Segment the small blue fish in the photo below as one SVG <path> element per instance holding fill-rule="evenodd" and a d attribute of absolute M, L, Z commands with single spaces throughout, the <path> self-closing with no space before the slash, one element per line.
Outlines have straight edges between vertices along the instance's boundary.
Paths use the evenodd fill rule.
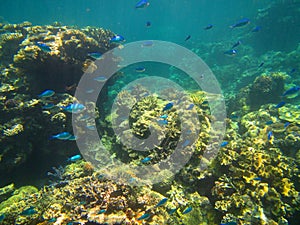
<path fill-rule="evenodd" d="M 45 98 L 53 96 L 55 93 L 53 90 L 46 90 L 37 96 L 40 98 Z"/>
<path fill-rule="evenodd" d="M 239 46 L 242 42 L 241 41 L 237 41 L 232 47 L 231 49 L 233 49 Z"/>
<path fill-rule="evenodd" d="M 104 82 L 108 79 L 104 76 L 97 76 L 99 77 L 95 77 L 94 80 L 100 82 Z"/>
<path fill-rule="evenodd" d="M 160 125 L 167 125 L 168 123 L 168 121 L 164 119 L 163 120 L 159 120 L 156 122 Z"/>
<path fill-rule="evenodd" d="M 182 145 L 183 148 L 189 145 L 190 144 L 190 140 L 185 140 L 183 144 Z"/>
<path fill-rule="evenodd" d="M 287 122 L 284 124 L 284 128 L 287 128 L 290 124 L 290 122 Z"/>
<path fill-rule="evenodd" d="M 142 73 L 146 71 L 145 67 L 138 67 L 134 69 L 136 70 L 135 71 L 139 73 Z"/>
<path fill-rule="evenodd" d="M 187 214 L 191 212 L 193 208 L 191 206 L 187 208 L 181 213 L 183 214 Z"/>
<path fill-rule="evenodd" d="M 270 120 L 264 123 L 267 125 L 270 125 L 274 123 L 272 122 L 274 121 Z"/>
<path fill-rule="evenodd" d="M 187 110 L 189 110 L 193 109 L 195 105 L 192 103 L 188 106 Z"/>
<path fill-rule="evenodd" d="M 102 209 L 98 211 L 98 214 L 101 214 L 106 212 L 106 210 L 104 209 Z"/>
<path fill-rule="evenodd" d="M 228 56 L 235 56 L 237 54 L 237 50 L 233 49 L 231 49 L 224 52 L 224 54 Z"/>
<path fill-rule="evenodd" d="M 230 143 L 227 141 L 223 141 L 220 145 L 220 147 L 224 147 L 228 145 Z"/>
<path fill-rule="evenodd" d="M 49 46 L 42 42 L 36 42 L 36 46 L 37 46 L 43 51 L 47 53 L 51 52 L 51 48 Z"/>
<path fill-rule="evenodd" d="M 271 131 L 269 131 L 267 135 L 268 140 L 271 140 L 273 136 L 273 132 Z"/>
<path fill-rule="evenodd" d="M 136 9 L 141 8 L 145 8 L 149 6 L 151 4 L 147 1 L 149 0 L 140 0 L 135 6 Z"/>
<path fill-rule="evenodd" d="M 87 114 L 82 115 L 79 119 L 81 121 L 85 121 L 91 118 L 91 116 Z"/>
<path fill-rule="evenodd" d="M 283 96 L 291 95 L 296 93 L 300 90 L 300 86 L 295 86 L 291 88 L 284 92 L 282 96 L 285 97 Z"/>
<path fill-rule="evenodd" d="M 159 207 L 163 205 L 167 202 L 168 198 L 164 198 L 158 202 L 155 206 L 155 207 Z"/>
<path fill-rule="evenodd" d="M 261 26 L 257 26 L 253 28 L 252 31 L 253 32 L 259 32 L 260 31 L 262 27 Z"/>
<path fill-rule="evenodd" d="M 5 214 L 1 214 L 0 217 L 0 222 L 2 222 L 5 218 Z"/>
<path fill-rule="evenodd" d="M 52 103 L 49 103 L 47 104 L 43 106 L 42 105 L 42 109 L 45 109 L 46 110 L 54 108 L 56 106 Z"/>
<path fill-rule="evenodd" d="M 286 104 L 284 103 L 286 102 L 282 101 L 276 105 L 275 108 L 280 108 L 284 106 Z"/>
<path fill-rule="evenodd" d="M 21 215 L 28 216 L 32 215 L 38 212 L 34 210 L 34 207 L 30 206 L 32 207 L 30 207 L 27 209 L 21 212 Z"/>
<path fill-rule="evenodd" d="M 64 132 L 57 134 L 50 137 L 50 141 L 52 139 L 67 140 L 72 136 L 69 132 Z"/>
<path fill-rule="evenodd" d="M 149 47 L 153 46 L 154 42 L 152 41 L 144 41 L 141 46 L 144 47 Z"/>
<path fill-rule="evenodd" d="M 93 93 L 95 90 L 93 89 L 87 89 L 85 92 L 89 94 Z"/>
<path fill-rule="evenodd" d="M 171 215 L 176 212 L 176 210 L 178 209 L 174 208 L 172 209 L 167 213 L 170 215 Z"/>
<path fill-rule="evenodd" d="M 211 24 L 207 25 L 205 28 L 204 26 L 204 30 L 208 30 L 214 27 L 212 26 L 214 25 Z"/>
<path fill-rule="evenodd" d="M 83 112 L 81 111 L 85 110 L 85 106 L 83 104 L 77 103 L 72 103 L 74 104 L 70 104 L 67 106 L 60 107 L 64 110 L 71 113 L 76 113 L 74 114 L 78 113 Z"/>
<path fill-rule="evenodd" d="M 150 27 L 151 26 L 151 22 L 149 21 L 146 22 L 146 27 Z"/>
<path fill-rule="evenodd" d="M 253 180 L 256 181 L 261 181 L 261 178 L 259 177 L 254 177 Z"/>
<path fill-rule="evenodd" d="M 77 140 L 77 136 L 72 135 L 66 140 L 68 140 L 72 141 Z"/>
<path fill-rule="evenodd" d="M 98 52 L 91 52 L 93 53 L 88 53 L 88 56 L 96 60 L 100 59 L 102 56 L 102 54 Z"/>
<path fill-rule="evenodd" d="M 237 223 L 233 221 L 229 221 L 231 222 L 222 223 L 219 225 L 237 225 Z"/>
<path fill-rule="evenodd" d="M 92 125 L 87 125 L 86 128 L 93 131 L 94 130 L 96 130 L 96 126 Z"/>
<path fill-rule="evenodd" d="M 140 161 L 143 163 L 145 163 L 150 162 L 152 158 L 150 157 L 146 157 Z"/>
<path fill-rule="evenodd" d="M 52 218 L 47 221 L 49 222 L 56 222 L 57 219 L 56 218 Z"/>
<path fill-rule="evenodd" d="M 165 119 L 169 118 L 168 117 L 168 115 L 166 114 L 162 115 L 161 114 L 160 118 Z"/>
<path fill-rule="evenodd" d="M 76 162 L 76 161 L 81 159 L 81 155 L 75 155 L 69 158 L 68 159 L 67 161 Z"/>
<path fill-rule="evenodd" d="M 291 70 L 289 74 L 290 74 L 290 75 L 294 73 L 295 71 L 296 73 L 296 69 L 294 68 L 292 69 Z"/>
<path fill-rule="evenodd" d="M 234 24 L 229 27 L 233 29 L 234 28 L 242 27 L 247 25 L 251 22 L 250 21 L 248 18 L 244 18 L 238 21 Z"/>
<path fill-rule="evenodd" d="M 118 43 L 126 41 L 124 40 L 126 39 L 122 36 L 120 35 L 116 35 L 114 36 L 110 39 L 110 43 Z"/>
<path fill-rule="evenodd" d="M 144 214 L 138 218 L 136 219 L 139 220 L 148 220 L 146 219 L 150 218 L 151 215 L 147 213 Z"/>
<path fill-rule="evenodd" d="M 171 102 L 169 103 L 167 103 L 163 109 L 162 111 L 164 111 L 168 110 L 172 108 L 174 104 Z"/>
<path fill-rule="evenodd" d="M 185 41 L 188 41 L 191 37 L 191 35 L 188 35 L 185 39 Z"/>

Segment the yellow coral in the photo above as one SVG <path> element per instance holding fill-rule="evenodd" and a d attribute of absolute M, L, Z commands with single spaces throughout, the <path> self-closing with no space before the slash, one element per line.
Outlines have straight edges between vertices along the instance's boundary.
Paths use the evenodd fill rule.
<path fill-rule="evenodd" d="M 17 124 L 15 125 L 10 128 L 3 130 L 3 134 L 6 136 L 14 136 L 22 132 L 23 130 L 24 132 L 24 128 L 22 124 Z"/>

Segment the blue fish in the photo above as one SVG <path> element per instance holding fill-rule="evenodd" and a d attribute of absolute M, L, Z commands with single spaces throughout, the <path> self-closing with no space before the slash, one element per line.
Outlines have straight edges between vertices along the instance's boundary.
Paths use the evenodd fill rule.
<path fill-rule="evenodd" d="M 291 88 L 284 92 L 282 96 L 285 97 L 283 96 L 291 95 L 296 93 L 300 90 L 300 86 L 295 86 Z"/>
<path fill-rule="evenodd" d="M 72 135 L 66 140 L 68 140 L 72 141 L 77 140 L 77 136 Z"/>
<path fill-rule="evenodd" d="M 174 208 L 172 209 L 167 213 L 170 215 L 171 215 L 176 212 L 176 210 L 178 209 Z"/>
<path fill-rule="evenodd" d="M 0 222 L 2 222 L 5 218 L 5 214 L 1 214 L 0 217 Z"/>
<path fill-rule="evenodd" d="M 30 206 L 32 207 L 30 207 L 27 209 L 21 212 L 21 215 L 28 216 L 32 215 L 38 212 L 34 210 L 34 207 Z"/>
<path fill-rule="evenodd" d="M 160 118 L 165 119 L 169 118 L 168 117 L 168 115 L 166 114 L 162 115 L 161 114 Z"/>
<path fill-rule="evenodd" d="M 145 8 L 149 6 L 151 4 L 147 1 L 149 0 L 140 0 L 135 6 L 136 10 L 138 8 Z"/>
<path fill-rule="evenodd" d="M 151 26 L 151 22 L 149 21 L 146 22 L 146 27 L 150 27 Z"/>
<path fill-rule="evenodd" d="M 167 202 L 168 198 L 164 198 L 158 202 L 155 206 L 155 207 L 159 207 L 163 205 Z"/>
<path fill-rule="evenodd" d="M 85 106 L 83 104 L 77 103 L 72 103 L 74 104 L 70 104 L 67 106 L 60 107 L 64 110 L 71 113 L 76 113 L 74 114 L 78 113 L 83 112 L 81 111 L 85 110 Z"/>
<path fill-rule="evenodd" d="M 98 52 L 91 52 L 93 53 L 88 53 L 88 56 L 96 60 L 101 58 L 102 56 L 102 54 Z"/>
<path fill-rule="evenodd" d="M 292 73 L 296 72 L 296 69 L 294 68 L 292 69 L 291 70 L 289 74 L 294 74 Z"/>
<path fill-rule="evenodd" d="M 100 82 L 104 82 L 108 79 L 104 76 L 97 76 L 99 77 L 95 77 L 94 80 Z"/>
<path fill-rule="evenodd" d="M 93 93 L 95 90 L 93 89 L 87 89 L 85 92 L 89 94 Z"/>
<path fill-rule="evenodd" d="M 146 163 L 150 161 L 151 161 L 152 158 L 150 157 L 146 157 L 140 161 L 143 163 Z"/>
<path fill-rule="evenodd" d="M 144 214 L 138 218 L 136 219 L 139 220 L 148 220 L 146 219 L 150 218 L 151 215 L 147 213 Z"/>
<path fill-rule="evenodd" d="M 271 140 L 273 136 L 273 132 L 271 131 L 269 131 L 267 135 L 268 140 Z"/>
<path fill-rule="evenodd" d="M 224 52 L 224 54 L 228 56 L 235 56 L 237 54 L 237 50 L 233 49 L 231 49 Z"/>
<path fill-rule="evenodd" d="M 261 178 L 259 177 L 254 177 L 253 180 L 256 181 L 261 181 Z"/>
<path fill-rule="evenodd" d="M 98 214 L 101 214 L 106 212 L 106 210 L 104 209 L 102 209 L 98 211 Z"/>
<path fill-rule="evenodd" d="M 146 71 L 145 67 L 137 67 L 136 66 L 135 71 L 141 73 Z"/>
<path fill-rule="evenodd" d="M 251 32 L 259 32 L 261 30 L 261 26 L 257 26 L 251 30 L 253 31 Z"/>
<path fill-rule="evenodd" d="M 229 27 L 233 29 L 234 28 L 242 27 L 249 24 L 250 22 L 251 21 L 247 18 L 244 18 L 238 21 L 234 24 Z"/>
<path fill-rule="evenodd" d="M 110 40 L 111 43 L 118 43 L 126 41 L 124 40 L 126 39 L 122 36 L 120 35 L 117 35 L 113 36 Z"/>
<path fill-rule="evenodd" d="M 290 124 L 290 122 L 287 122 L 284 124 L 284 128 L 287 128 Z"/>
<path fill-rule="evenodd" d="M 144 41 L 141 46 L 144 47 L 149 47 L 153 46 L 154 42 L 153 44 L 153 41 Z"/>
<path fill-rule="evenodd" d="M 233 49 L 239 46 L 242 42 L 241 41 L 237 41 L 232 47 L 231 49 Z"/>
<path fill-rule="evenodd" d="M 67 140 L 72 136 L 69 132 L 64 132 L 57 134 L 50 137 L 50 141 L 52 139 Z"/>
<path fill-rule="evenodd" d="M 68 159 L 67 161 L 76 162 L 76 161 L 81 159 L 81 155 L 75 155 L 69 158 Z"/>
<path fill-rule="evenodd" d="M 188 106 L 187 110 L 189 110 L 193 109 L 195 105 L 192 103 Z"/>
<path fill-rule="evenodd" d="M 267 125 L 270 125 L 274 123 L 272 122 L 274 121 L 270 120 L 264 123 Z"/>
<path fill-rule="evenodd" d="M 57 219 L 56 218 L 52 218 L 47 221 L 49 222 L 56 222 Z"/>
<path fill-rule="evenodd" d="M 50 109 L 51 109 L 55 107 L 56 106 L 52 103 L 48 103 L 50 104 L 47 104 L 43 106 L 42 105 L 42 109 L 47 109 L 45 110 Z"/>
<path fill-rule="evenodd" d="M 205 28 L 204 26 L 204 30 L 208 30 L 214 27 L 212 26 L 214 25 L 211 24 L 207 25 Z"/>
<path fill-rule="evenodd" d="M 183 144 L 182 145 L 183 148 L 189 145 L 190 144 L 190 140 L 185 140 Z"/>
<path fill-rule="evenodd" d="M 167 103 L 164 107 L 162 111 L 164 111 L 168 110 L 172 108 L 174 104 L 171 102 L 169 103 Z"/>
<path fill-rule="evenodd" d="M 264 62 L 263 62 L 257 67 L 260 68 L 264 65 Z"/>
<path fill-rule="evenodd" d="M 86 128 L 90 130 L 96 130 L 96 126 L 92 125 L 87 125 Z"/>
<path fill-rule="evenodd" d="M 187 208 L 181 213 L 183 214 L 187 214 L 191 212 L 193 208 L 191 206 Z"/>
<path fill-rule="evenodd" d="M 40 98 L 45 98 L 53 96 L 55 93 L 53 90 L 46 90 L 37 96 Z"/>
<path fill-rule="evenodd" d="M 163 120 L 159 120 L 156 122 L 160 125 L 167 125 L 168 123 L 168 121 L 164 119 Z"/>
<path fill-rule="evenodd" d="M 49 46 L 42 42 L 36 42 L 36 46 L 37 46 L 43 51 L 47 53 L 51 52 L 51 48 Z"/>
<path fill-rule="evenodd" d="M 229 221 L 231 222 L 222 223 L 219 225 L 237 225 L 237 223 L 233 221 Z"/>
<path fill-rule="evenodd" d="M 286 102 L 282 101 L 276 105 L 275 108 L 280 108 L 284 106 L 286 104 L 284 103 Z"/>
<path fill-rule="evenodd" d="M 220 147 L 224 147 L 228 145 L 230 143 L 227 141 L 223 141 L 220 145 Z"/>

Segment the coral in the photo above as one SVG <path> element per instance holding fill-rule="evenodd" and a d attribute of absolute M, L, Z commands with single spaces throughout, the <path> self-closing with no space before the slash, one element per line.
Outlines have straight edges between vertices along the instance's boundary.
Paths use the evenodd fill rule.
<path fill-rule="evenodd" d="M 24 128 L 22 124 L 17 124 L 15 125 L 10 128 L 6 128 L 8 129 L 3 130 L 3 134 L 6 136 L 13 136 L 18 134 L 24 131 Z"/>

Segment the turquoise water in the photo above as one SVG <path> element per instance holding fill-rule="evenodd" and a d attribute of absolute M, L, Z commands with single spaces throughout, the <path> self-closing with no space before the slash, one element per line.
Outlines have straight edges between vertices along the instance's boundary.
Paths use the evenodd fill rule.
<path fill-rule="evenodd" d="M 80 87 L 79 80 L 83 74 L 88 74 L 86 64 L 92 67 L 97 60 L 89 56 L 91 52 L 101 53 L 114 47 L 123 48 L 128 43 L 144 40 L 168 41 L 184 47 L 199 56 L 211 70 L 219 85 L 221 93 L 213 92 L 204 97 L 195 81 L 183 71 L 170 65 L 154 62 L 140 62 L 122 69 L 109 80 L 101 92 L 96 105 L 98 114 L 95 127 L 87 118 L 89 132 L 96 129 L 108 148 L 112 158 L 119 158 L 122 162 L 134 165 L 149 165 L 167 157 L 173 152 L 176 145 L 189 146 L 192 139 L 189 135 L 199 132 L 201 137 L 191 161 L 176 174 L 173 181 L 155 186 L 150 190 L 167 197 L 177 210 L 174 217 L 156 209 L 157 197 L 147 205 L 132 203 L 133 210 L 137 211 L 133 218 L 150 215 L 151 219 L 145 219 L 145 224 L 183 224 L 187 225 L 210 224 L 262 224 L 297 225 L 300 217 L 299 179 L 300 153 L 299 89 L 300 81 L 300 1 L 296 0 L 226 0 L 150 0 L 147 8 L 135 9 L 136 0 L 64 0 L 32 1 L 28 0 L 1 1 L 0 7 L 1 39 L 0 66 L 1 72 L 0 91 L 0 188 L 13 183 L 16 189 L 26 185 L 32 185 L 38 188 L 68 187 L 70 180 L 92 175 L 90 165 L 73 157 L 81 154 L 75 142 L 65 139 L 56 140 L 53 135 L 68 131 L 73 134 L 72 115 L 64 109 L 77 91 L 95 91 Z M 166 131 L 170 126 L 172 131 L 166 133 L 166 138 L 150 152 L 135 153 L 130 147 L 125 147 L 113 130 L 112 120 L 125 121 L 122 111 L 110 111 L 113 104 L 129 106 L 128 96 L 136 92 L 140 94 L 142 103 L 136 102 L 130 110 L 131 115 L 129 124 L 139 139 L 146 140 L 152 133 L 150 120 L 154 121 L 154 131 Z M 21 224 L 53 222 L 49 216 L 42 208 L 44 203 L 33 205 L 39 212 L 27 210 L 23 202 L 9 213 L 1 205 L 17 194 L 10 190 L 6 194 L 4 189 L 0 189 L 0 223 L 18 224 L 14 218 L 25 219 Z M 167 84 L 159 80 L 152 81 L 150 86 L 155 90 L 153 95 L 143 91 L 143 87 L 131 87 L 124 92 L 124 87 L 135 80 L 156 76 L 167 79 L 181 86 L 192 97 L 193 103 L 184 106 L 184 112 L 189 113 L 194 107 L 201 121 L 200 125 L 186 118 L 179 122 L 177 110 L 184 100 L 175 98 L 183 93 L 173 93 Z M 210 144 L 206 136 L 213 123 L 223 113 L 222 106 L 226 107 L 224 121 L 228 132 L 224 134 L 215 133 Z M 90 30 L 81 37 L 76 31 L 87 27 L 102 28 L 112 31 L 96 43 L 88 42 L 89 35 L 96 39 Z M 219 155 L 207 170 L 198 169 L 206 148 L 211 155 L 215 146 L 221 149 Z M 27 27 L 37 26 L 37 36 L 16 25 L 25 21 L 33 23 Z M 202 202 L 190 193 L 196 193 L 207 198 L 210 204 L 205 212 L 201 212 Z M 72 217 L 63 224 L 77 224 L 85 216 L 73 215 L 76 210 L 72 209 Z M 246 205 L 236 207 L 232 206 L 225 210 L 219 204 L 226 204 L 227 196 L 231 203 L 241 201 Z M 53 38 L 69 30 L 73 36 L 66 35 L 62 41 L 63 48 L 55 49 L 61 43 Z M 46 89 L 54 89 L 55 95 L 45 98 L 37 97 Z M 126 41 L 119 43 L 109 42 L 114 34 L 122 35 Z M 87 114 L 79 116 L 91 116 L 92 103 L 83 103 Z M 197 125 L 200 131 L 184 130 L 183 124 Z M 59 179 L 49 176 L 49 172 L 66 172 Z M 229 27 L 246 18 L 250 21 L 233 29 Z M 91 204 L 81 200 L 73 203 L 83 205 L 89 212 Z M 119 66 L 127 59 L 117 57 L 112 61 Z M 167 223 L 154 221 L 154 215 L 166 218 Z M 194 206 L 191 214 L 188 209 L 187 218 L 181 214 L 190 205 Z M 188 138 L 181 142 L 177 134 L 186 132 Z M 52 36 L 48 40 L 43 29 L 49 29 Z M 120 209 L 114 206 L 108 210 L 107 215 Z M 156 96 L 163 93 L 172 99 L 168 100 Z M 44 110 L 45 105 L 53 104 L 54 109 Z M 118 94 L 123 93 L 123 99 L 116 103 Z M 99 85 L 103 77 L 92 81 Z M 14 34 L 26 34 L 20 38 L 15 38 Z M 154 48 L 154 46 L 143 47 L 141 51 Z M 131 174 L 130 183 L 138 179 Z M 121 131 L 125 127 L 124 123 L 117 126 Z M 91 156 L 101 161 L 102 156 Z M 66 44 L 79 41 L 70 47 Z M 66 211 L 70 210 L 69 206 L 64 206 Z M 21 211 L 15 214 L 18 206 Z M 14 129 L 21 125 L 20 131 Z M 148 21 L 152 26 L 145 26 Z M 211 24 L 211 29 L 204 29 Z M 258 26 L 257 32 L 252 31 Z"/>

